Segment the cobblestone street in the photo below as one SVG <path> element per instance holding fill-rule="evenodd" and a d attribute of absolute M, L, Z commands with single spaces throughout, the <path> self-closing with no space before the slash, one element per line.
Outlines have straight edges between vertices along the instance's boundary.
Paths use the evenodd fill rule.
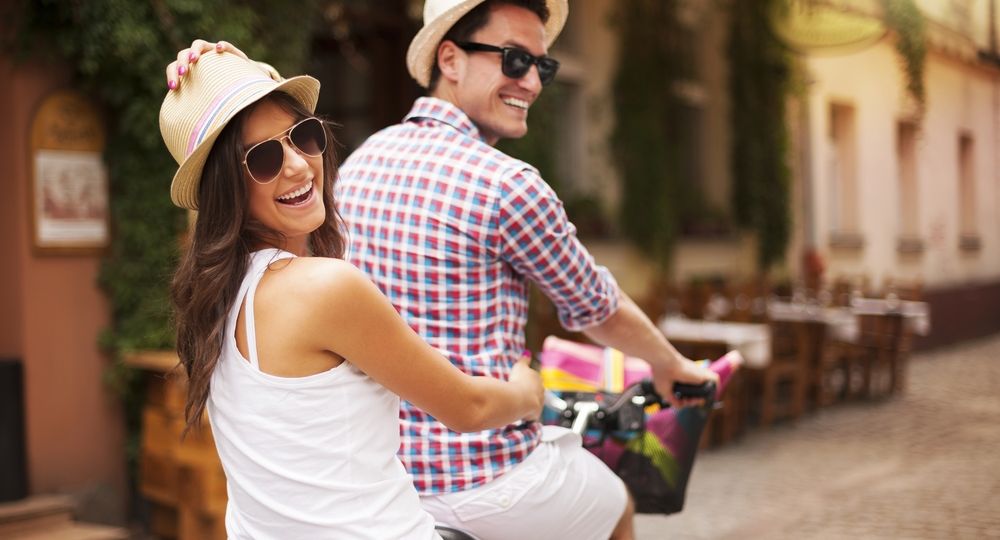
<path fill-rule="evenodd" d="M 805 539 L 1000 538 L 1000 335 L 914 356 L 910 364 L 908 387 L 903 395 L 883 401 L 840 404 L 768 430 L 754 430 L 729 446 L 700 453 L 691 478 L 685 511 L 675 516 L 640 515 L 637 520 L 638 539 L 801 538 Z"/>

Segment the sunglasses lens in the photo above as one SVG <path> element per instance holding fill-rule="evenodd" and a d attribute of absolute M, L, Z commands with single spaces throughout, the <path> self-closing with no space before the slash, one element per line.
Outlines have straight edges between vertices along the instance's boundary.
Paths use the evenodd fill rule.
<path fill-rule="evenodd" d="M 502 66 L 502 71 L 507 77 L 514 78 L 522 78 L 528 71 L 534 62 L 534 57 L 525 51 L 517 49 L 505 49 L 504 52 Z"/>
<path fill-rule="evenodd" d="M 277 177 L 281 169 L 284 156 L 284 150 L 280 141 L 276 140 L 268 140 L 252 148 L 246 156 L 246 162 L 247 168 L 254 180 L 261 183 L 265 183 L 270 181 Z"/>
<path fill-rule="evenodd" d="M 505 76 L 512 78 L 520 78 L 525 76 L 533 64 L 537 64 L 540 82 L 544 85 L 549 84 L 554 78 L 559 68 L 559 61 L 548 57 L 535 57 L 526 51 L 514 48 L 509 48 L 504 50 L 502 66 L 502 70 Z"/>
<path fill-rule="evenodd" d="M 326 133 L 322 123 L 319 119 L 313 118 L 304 121 L 299 124 L 290 132 L 289 137 L 292 143 L 303 153 L 312 157 L 320 156 L 326 150 Z"/>
<path fill-rule="evenodd" d="M 547 85 L 554 79 L 560 65 L 558 61 L 550 58 L 541 58 L 537 64 L 541 85 Z"/>

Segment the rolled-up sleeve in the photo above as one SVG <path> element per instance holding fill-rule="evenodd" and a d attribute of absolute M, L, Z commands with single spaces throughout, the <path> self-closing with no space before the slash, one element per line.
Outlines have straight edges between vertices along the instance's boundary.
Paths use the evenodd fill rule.
<path fill-rule="evenodd" d="M 616 281 L 606 268 L 597 264 L 590 253 L 577 238 L 575 227 L 568 220 L 562 202 L 548 184 L 533 169 L 524 169 L 516 172 L 501 185 L 497 211 L 499 226 L 500 257 L 517 272 L 535 282 L 556 307 L 561 324 L 568 330 L 579 331 L 602 323 L 617 311 L 619 306 L 619 290 Z"/>

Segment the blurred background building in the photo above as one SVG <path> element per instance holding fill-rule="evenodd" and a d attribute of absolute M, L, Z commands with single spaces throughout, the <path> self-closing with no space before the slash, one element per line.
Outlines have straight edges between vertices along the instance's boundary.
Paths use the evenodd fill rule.
<path fill-rule="evenodd" d="M 860 288 L 919 287 L 934 306 L 934 333 L 924 344 L 937 344 L 996 330 L 1000 292 L 1000 174 L 997 161 L 1000 112 L 995 2 L 983 0 L 930 0 L 914 2 L 924 17 L 923 99 L 919 102 L 908 90 L 907 64 L 896 48 L 901 37 L 883 17 L 885 3 L 877 0 L 776 2 L 781 16 L 772 18 L 772 31 L 788 52 L 794 75 L 787 96 L 786 120 L 788 144 L 784 158 L 790 170 L 791 232 L 782 263 L 771 269 L 771 276 L 805 282 L 809 261 L 820 265 L 826 281 L 849 280 Z M 718 220 L 714 227 L 682 226 L 670 265 L 672 278 L 680 283 L 699 276 L 737 277 L 759 271 L 754 259 L 756 237 L 729 227 L 740 203 L 733 196 L 734 174 L 732 144 L 734 129 L 733 72 L 740 69 L 727 46 L 739 2 L 676 2 L 680 55 L 693 67 L 673 84 L 682 112 L 670 118 L 671 128 L 681 132 L 686 181 L 701 191 L 698 210 Z M 624 181 L 608 141 L 614 121 L 614 78 L 617 67 L 631 54 L 618 49 L 621 2 L 588 1 L 574 4 L 567 30 L 554 49 L 566 66 L 559 81 L 567 88 L 561 104 L 555 170 L 565 192 L 595 194 L 611 214 L 619 208 Z M 590 240 L 595 250 L 639 297 L 655 271 L 627 242 Z"/>
<path fill-rule="evenodd" d="M 932 306 L 933 330 L 920 344 L 931 347 L 1000 330 L 1000 69 L 995 0 L 806 0 L 763 2 L 744 0 L 571 0 L 570 22 L 551 52 L 564 66 L 532 111 L 529 137 L 502 145 L 537 166 L 560 193 L 585 242 L 631 295 L 664 310 L 663 290 L 700 280 L 767 280 L 803 290 L 841 282 L 856 290 L 916 289 Z M 173 166 L 159 140 L 154 116 L 163 93 L 162 66 L 193 37 L 227 39 L 257 57 L 313 74 L 324 83 L 319 110 L 341 125 L 338 134 L 345 156 L 372 132 L 401 119 L 420 90 L 406 75 L 403 56 L 420 24 L 422 3 L 417 0 L 317 0 L 284 19 L 285 35 L 244 13 L 224 24 L 220 14 L 240 3 L 264 13 L 264 4 L 204 1 L 202 9 L 167 1 L 142 5 L 109 0 L 86 3 L 18 2 L 4 24 L 0 95 L 0 155 L 8 166 L 0 208 L 0 237 L 8 252 L 0 270 L 0 489 L 4 501 L 52 493 L 71 494 L 84 520 L 122 524 L 132 506 L 126 463 L 136 464 L 136 404 L 108 390 L 135 383 L 118 369 L 122 358 L 139 350 L 170 348 L 169 309 L 163 292 L 186 217 L 170 208 L 166 193 Z M 37 150 L 49 148 L 32 137 L 41 106 L 54 92 L 69 89 L 89 98 L 104 115 L 110 232 L 105 244 L 85 249 L 51 249 L 38 239 Z M 110 59 L 61 39 L 116 40 L 98 23 L 111 9 L 127 20 L 151 21 Z M 774 173 L 742 178 L 760 160 Z M 147 66 L 145 78 L 128 78 L 134 65 Z M 638 148 L 654 166 L 633 163 Z M 643 134 L 621 129 L 627 120 L 643 128 Z M 630 178 L 634 170 L 652 170 L 652 178 Z M 63 35 L 46 42 L 45 28 Z M 136 231 L 156 240 L 134 241 Z M 153 321 L 136 331 L 134 321 Z M 195 27 L 206 35 L 187 35 Z"/>

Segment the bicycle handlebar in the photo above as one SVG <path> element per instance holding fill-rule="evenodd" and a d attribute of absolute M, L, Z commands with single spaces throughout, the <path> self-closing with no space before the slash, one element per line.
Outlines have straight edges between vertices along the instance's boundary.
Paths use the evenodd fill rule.
<path fill-rule="evenodd" d="M 588 397 L 570 397 L 563 399 L 548 391 L 545 396 L 545 405 L 559 413 L 561 424 L 582 436 L 589 427 L 597 427 L 601 432 L 601 441 L 607 432 L 619 430 L 636 431 L 643 429 L 645 422 L 644 407 L 649 404 L 656 403 L 664 407 L 669 405 L 656 390 L 651 379 L 644 379 L 631 385 L 621 394 L 617 396 L 599 393 L 583 394 Z M 674 383 L 673 392 L 676 399 L 695 398 L 705 399 L 707 405 L 711 405 L 717 392 L 714 380 L 698 385 L 683 383 Z"/>

